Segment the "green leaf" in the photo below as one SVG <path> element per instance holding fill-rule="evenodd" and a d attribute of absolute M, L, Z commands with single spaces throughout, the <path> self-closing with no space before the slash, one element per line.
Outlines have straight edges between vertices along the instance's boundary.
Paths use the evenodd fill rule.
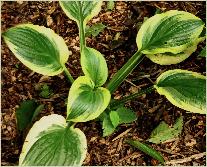
<path fill-rule="evenodd" d="M 84 27 L 87 23 L 87 22 L 99 13 L 101 9 L 102 3 L 102 1 L 60 1 L 59 3 L 63 10 L 69 18 L 77 22 L 78 26 L 83 20 Z"/>
<path fill-rule="evenodd" d="M 126 142 L 142 151 L 143 152 L 147 154 L 155 159 L 156 159 L 162 163 L 163 165 L 165 161 L 162 155 L 154 149 L 148 145 L 140 142 L 138 140 L 134 140 L 128 139 Z"/>
<path fill-rule="evenodd" d="M 110 101 L 111 96 L 109 91 L 105 88 L 99 87 L 97 88 L 91 79 L 85 76 L 81 76 L 75 80 L 69 92 L 68 102 L 67 107 L 67 119 L 68 121 L 77 122 L 86 122 L 90 120 L 92 120 L 98 117 L 107 107 Z"/>
<path fill-rule="evenodd" d="M 49 98 L 51 96 L 52 92 L 52 91 L 47 84 L 44 84 L 41 89 L 41 93 L 40 91 L 39 96 L 45 98 Z"/>
<path fill-rule="evenodd" d="M 126 123 L 130 123 L 136 120 L 137 119 L 136 114 L 136 113 L 131 110 L 124 107 L 120 107 L 122 108 L 119 108 L 115 111 L 118 113 L 119 119 L 119 123 L 121 124 Z"/>
<path fill-rule="evenodd" d="M 140 50 L 145 54 L 153 54 L 169 52 L 176 54 L 182 52 L 191 45 L 191 44 L 194 40 L 198 38 L 202 31 L 204 26 L 204 24 L 201 19 L 197 17 L 190 13 L 182 11 L 181 11 L 172 10 L 161 14 L 158 14 L 148 19 L 148 20 L 144 22 L 139 31 L 136 39 L 139 50 Z"/>
<path fill-rule="evenodd" d="M 202 50 L 199 55 L 201 57 L 206 57 L 206 45 Z"/>
<path fill-rule="evenodd" d="M 181 134 L 183 127 L 183 118 L 182 116 L 178 118 L 175 123 L 173 127 L 170 127 L 163 121 L 153 130 L 150 136 L 150 139 L 147 141 L 157 144 L 159 144 L 165 141 L 173 138 L 178 137 L 179 134 Z"/>
<path fill-rule="evenodd" d="M 35 110 L 38 106 L 38 104 L 33 100 L 25 100 L 27 101 L 23 101 L 20 105 L 18 109 L 16 110 L 17 126 L 20 131 L 22 131 L 31 123 L 33 115 L 35 111 Z"/>
<path fill-rule="evenodd" d="M 155 87 L 158 93 L 165 96 L 172 104 L 187 111 L 189 111 L 195 113 L 206 114 L 206 77 L 198 73 L 185 70 L 175 69 L 177 70 L 170 70 L 165 72 L 158 77 L 156 83 Z"/>
<path fill-rule="evenodd" d="M 22 151 L 20 156 L 19 165 L 22 166 L 71 166 L 75 165 L 80 166 L 83 162 L 85 158 L 87 150 L 87 143 L 86 138 L 84 134 L 80 129 L 72 127 L 67 127 L 67 124 L 65 118 L 61 116 L 56 114 L 51 115 L 42 117 L 39 121 L 36 122 L 29 132 L 24 143 Z"/>
<path fill-rule="evenodd" d="M 48 28 L 41 26 L 29 24 L 23 24 L 9 29 L 5 32 L 3 34 L 4 39 L 6 43 L 15 56 L 26 66 L 32 70 L 38 73 L 45 75 L 53 76 L 59 74 L 63 71 L 63 67 L 68 59 L 70 53 L 67 46 L 64 41 L 63 38 L 58 35 L 52 30 Z"/>
<path fill-rule="evenodd" d="M 85 33 L 86 38 L 87 37 L 91 36 L 91 35 L 95 37 L 101 32 L 105 29 L 106 26 L 105 25 L 101 23 L 98 23 L 91 26 L 92 27 L 86 26 Z"/>
<path fill-rule="evenodd" d="M 111 0 L 107 2 L 107 9 L 109 10 L 113 10 L 113 9 L 115 5 L 114 1 Z"/>
<path fill-rule="evenodd" d="M 116 127 L 114 127 L 111 120 L 109 115 L 107 114 L 105 115 L 104 115 L 102 127 L 103 131 L 103 137 L 109 136 L 110 135 L 115 131 Z"/>
<path fill-rule="evenodd" d="M 44 105 L 39 105 L 33 100 L 25 100 L 27 101 L 23 101 L 20 105 L 20 107 L 16 110 L 17 126 L 18 130 L 22 131 L 27 128 L 36 117 L 42 110 L 44 107 Z"/>
<path fill-rule="evenodd" d="M 86 47 L 84 47 L 82 52 L 81 55 L 81 63 L 82 69 L 84 73 L 86 76 L 91 78 L 91 79 L 94 83 L 96 87 L 101 86 L 106 82 L 108 75 L 108 70 L 106 62 L 102 54 L 96 50 L 92 48 Z"/>
<path fill-rule="evenodd" d="M 206 39 L 204 38 L 206 37 L 201 37 L 203 38 L 199 38 L 193 42 L 193 44 L 186 49 L 184 51 L 177 54 L 170 53 L 170 52 L 154 54 L 149 54 L 145 56 L 149 58 L 149 59 L 155 63 L 162 65 L 167 65 L 176 64 L 181 62 L 188 58 L 192 53 L 196 51 L 198 43 Z"/>
<path fill-rule="evenodd" d="M 116 111 L 112 111 L 109 113 L 110 119 L 112 123 L 115 128 L 119 125 L 119 121 L 120 121 L 118 113 Z"/>

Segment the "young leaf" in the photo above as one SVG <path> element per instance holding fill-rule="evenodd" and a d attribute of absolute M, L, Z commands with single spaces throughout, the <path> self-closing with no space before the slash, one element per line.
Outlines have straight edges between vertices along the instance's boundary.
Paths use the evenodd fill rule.
<path fill-rule="evenodd" d="M 44 109 L 44 105 L 42 104 L 38 106 L 35 110 L 32 117 L 32 121 L 34 121 L 39 113 Z"/>
<path fill-rule="evenodd" d="M 206 45 L 202 50 L 199 55 L 201 57 L 206 57 Z"/>
<path fill-rule="evenodd" d="M 195 113 L 206 114 L 206 77 L 198 73 L 185 70 L 175 69 L 177 70 L 170 70 L 165 72 L 158 77 L 156 83 L 155 87 L 158 93 L 162 95 L 166 96 L 167 99 L 174 105 L 185 110 Z"/>
<path fill-rule="evenodd" d="M 109 115 L 107 114 L 105 115 L 104 115 L 102 127 L 103 131 L 103 137 L 109 136 L 110 135 L 115 131 L 116 127 L 114 127 L 111 120 Z"/>
<path fill-rule="evenodd" d="M 105 88 L 100 87 L 96 87 L 91 79 L 85 76 L 80 76 L 82 77 L 77 78 L 74 82 L 70 89 L 68 98 L 67 111 L 67 119 L 68 121 L 77 122 L 86 122 L 90 120 L 92 120 L 98 117 L 107 107 L 110 101 L 111 96 L 109 91 Z"/>
<path fill-rule="evenodd" d="M 156 54 L 149 54 L 145 56 L 148 57 L 152 62 L 162 65 L 167 65 L 176 64 L 181 62 L 188 58 L 192 53 L 196 51 L 198 43 L 206 39 L 204 38 L 206 37 L 201 37 L 203 38 L 199 38 L 193 42 L 193 44 L 182 52 L 178 53 L 179 54 L 174 54 L 169 52 Z"/>
<path fill-rule="evenodd" d="M 183 118 L 182 116 L 178 118 L 175 123 L 173 127 L 170 127 L 163 121 L 153 130 L 150 136 L 150 139 L 148 141 L 153 143 L 158 144 L 170 139 L 177 137 L 182 131 L 183 127 Z"/>
<path fill-rule="evenodd" d="M 148 145 L 140 142 L 138 140 L 134 140 L 128 139 L 126 142 L 142 151 L 155 159 L 156 159 L 162 163 L 163 165 L 165 161 L 162 155 L 154 149 Z"/>
<path fill-rule="evenodd" d="M 33 115 L 35 111 L 38 106 L 38 104 L 33 100 L 25 100 L 27 101 L 23 101 L 20 105 L 20 106 L 16 111 L 17 124 L 18 130 L 22 131 L 31 123 Z"/>
<path fill-rule="evenodd" d="M 60 1 L 59 3 L 63 10 L 69 18 L 77 22 L 78 26 L 82 20 L 85 27 L 88 21 L 99 13 L 101 9 L 102 3 L 102 1 Z"/>
<path fill-rule="evenodd" d="M 3 34 L 4 39 L 6 43 L 10 49 L 19 60 L 26 66 L 32 70 L 38 73 L 45 75 L 53 76 L 58 74 L 63 71 L 63 67 L 67 60 L 70 53 L 67 46 L 64 41 L 63 38 L 58 35 L 52 30 L 48 28 L 41 26 L 29 24 L 23 24 L 9 29 L 5 32 Z"/>
<path fill-rule="evenodd" d="M 101 53 L 96 50 L 92 48 L 86 47 L 84 47 L 82 52 L 81 55 L 81 63 L 82 69 L 84 73 L 86 76 L 91 78 L 91 79 L 94 83 L 96 87 L 101 86 L 106 82 L 108 75 L 108 70 L 107 66 L 106 61 Z"/>
<path fill-rule="evenodd" d="M 109 113 L 110 119 L 112 123 L 115 128 L 118 126 L 120 121 L 118 113 L 116 111 L 112 111 Z"/>
<path fill-rule="evenodd" d="M 101 23 L 98 23 L 91 26 L 92 27 L 86 26 L 85 33 L 86 38 L 87 37 L 91 36 L 91 35 L 95 37 L 101 32 L 105 29 L 106 26 L 105 25 Z"/>
<path fill-rule="evenodd" d="M 194 40 L 198 38 L 202 31 L 204 26 L 204 24 L 201 19 L 190 13 L 182 11 L 180 11 L 173 10 L 160 14 L 158 14 L 150 18 L 146 21 L 144 22 L 139 31 L 136 39 L 139 50 L 140 50 L 145 54 L 153 54 L 169 52 L 176 54 L 184 51 Z"/>
<path fill-rule="evenodd" d="M 111 0 L 107 2 L 107 9 L 109 10 L 113 10 L 113 9 L 115 5 L 114 1 L 112 0 Z"/>
<path fill-rule="evenodd" d="M 44 84 L 41 89 L 41 93 L 40 91 L 39 96 L 45 98 L 49 98 L 51 96 L 52 92 L 52 91 L 47 84 Z"/>
<path fill-rule="evenodd" d="M 118 108 L 116 112 L 118 113 L 119 119 L 119 123 L 121 124 L 126 123 L 130 123 L 136 120 L 137 118 L 135 113 L 131 110 L 124 107 L 120 107 L 122 108 Z"/>
<path fill-rule="evenodd" d="M 35 123 L 29 132 L 24 143 L 22 151 L 20 155 L 19 164 L 21 166 L 76 166 L 80 166 L 85 158 L 87 150 L 87 143 L 86 138 L 84 134 L 80 129 L 72 127 L 67 127 L 66 120 L 62 116 L 55 114 L 50 115 L 42 117 L 40 120 Z"/>

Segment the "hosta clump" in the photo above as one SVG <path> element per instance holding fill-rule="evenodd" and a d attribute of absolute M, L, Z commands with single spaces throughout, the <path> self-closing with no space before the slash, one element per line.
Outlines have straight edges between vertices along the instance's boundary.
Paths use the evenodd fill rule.
<path fill-rule="evenodd" d="M 205 78 L 203 75 L 190 71 L 178 69 L 167 71 L 160 75 L 154 85 L 147 89 L 130 96 L 125 97 L 120 100 L 115 100 L 111 101 L 111 95 L 124 80 L 143 59 L 145 54 L 153 61 L 162 64 L 169 64 L 168 59 L 170 55 L 170 62 L 177 63 L 182 61 L 195 51 L 197 46 L 203 39 L 200 35 L 203 29 L 204 23 L 197 17 L 187 12 L 179 11 L 171 11 L 153 16 L 144 23 L 138 32 L 137 39 L 138 50 L 130 59 L 114 76 L 109 82 L 106 87 L 103 87 L 107 80 L 108 76 L 108 70 L 106 62 L 103 55 L 98 51 L 87 46 L 85 40 L 87 22 L 93 17 L 98 14 L 101 9 L 102 1 L 61 1 L 60 4 L 63 10 L 69 18 L 77 22 L 79 30 L 80 42 L 80 61 L 84 76 L 79 76 L 75 81 L 65 66 L 71 53 L 68 48 L 63 39 L 48 28 L 41 26 L 29 24 L 24 24 L 11 28 L 2 34 L 4 39 L 10 49 L 19 60 L 29 68 L 38 73 L 51 76 L 57 75 L 64 71 L 72 85 L 69 91 L 67 106 L 67 117 L 65 118 L 56 114 L 49 115 L 42 118 L 34 124 L 27 136 L 20 157 L 19 165 L 31 166 L 52 166 L 60 166 L 81 165 L 86 156 L 87 148 L 85 134 L 79 129 L 74 127 L 77 122 L 86 122 L 98 118 L 102 121 L 104 136 L 112 134 L 117 128 L 119 124 L 130 123 L 136 120 L 136 114 L 131 110 L 124 107 L 123 104 L 127 101 L 156 89 L 158 93 L 165 96 L 174 105 L 191 112 L 205 114 Z"/>

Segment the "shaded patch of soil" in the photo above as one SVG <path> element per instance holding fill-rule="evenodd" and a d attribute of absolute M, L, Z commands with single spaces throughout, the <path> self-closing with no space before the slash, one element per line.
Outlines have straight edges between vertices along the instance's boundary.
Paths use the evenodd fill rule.
<path fill-rule="evenodd" d="M 84 123 L 77 124 L 77 127 L 84 131 L 88 141 L 88 153 L 83 165 L 158 165 L 157 161 L 124 143 L 125 138 L 141 139 L 146 140 L 149 136 L 152 130 L 163 120 L 170 125 L 173 125 L 175 121 L 180 115 L 184 115 L 184 128 L 181 136 L 177 139 L 159 145 L 151 144 L 151 146 L 161 152 L 167 161 L 172 160 L 184 159 L 193 155 L 205 152 L 206 148 L 206 116 L 197 114 L 188 113 L 174 106 L 163 97 L 155 92 L 145 95 L 125 104 L 138 115 L 138 120 L 129 125 L 121 125 L 113 135 L 103 138 L 101 126 L 99 122 L 92 121 Z M 23 142 L 22 137 L 17 131 L 16 127 L 15 110 L 23 100 L 30 99 L 35 99 L 40 103 L 46 106 L 38 118 L 54 113 L 66 116 L 66 110 L 65 101 L 67 97 L 70 86 L 63 74 L 52 77 L 44 77 L 40 74 L 34 73 L 15 58 L 2 40 L 2 62 L 2 82 L 2 104 L 1 127 L 2 131 L 1 138 L 2 140 L 1 165 L 17 165 Z M 109 80 L 137 50 L 136 41 L 135 41 L 137 32 L 145 17 L 152 17 L 157 9 L 163 11 L 172 10 L 182 10 L 190 12 L 196 15 L 205 21 L 206 17 L 205 13 L 206 9 L 205 2 L 115 2 L 115 8 L 111 11 L 107 11 L 105 2 L 99 15 L 91 20 L 89 25 L 101 22 L 108 27 L 96 37 L 87 38 L 88 46 L 95 48 L 105 55 L 109 70 Z M 64 38 L 68 47 L 73 52 L 66 65 L 75 79 L 82 74 L 79 58 L 79 41 L 77 25 L 64 14 L 57 2 L 2 2 L 1 11 L 2 9 L 1 18 L 2 32 L 9 28 L 21 23 L 31 23 L 51 28 L 57 33 Z M 206 44 L 200 43 L 197 50 L 190 58 L 179 64 L 167 66 L 161 66 L 153 63 L 146 58 L 143 61 L 128 77 L 113 95 L 117 99 L 130 94 L 152 84 L 161 73 L 167 70 L 176 68 L 185 69 L 205 74 L 206 68 L 205 59 L 197 57 L 202 48 Z M 41 83 L 47 83 L 53 91 L 53 96 L 48 99 L 41 98 L 36 88 Z M 206 165 L 205 155 L 200 158 L 180 163 L 183 165 Z M 120 35 L 117 41 L 113 40 L 118 33 Z M 119 137 L 120 133 L 124 135 Z"/>

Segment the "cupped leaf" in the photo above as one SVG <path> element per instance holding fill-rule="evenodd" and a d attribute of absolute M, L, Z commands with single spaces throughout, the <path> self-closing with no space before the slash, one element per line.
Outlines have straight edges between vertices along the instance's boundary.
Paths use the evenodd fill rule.
<path fill-rule="evenodd" d="M 170 139 L 177 137 L 178 137 L 179 134 L 181 134 L 183 127 L 183 118 L 182 116 L 178 118 L 173 126 L 174 127 L 169 127 L 168 124 L 167 124 L 163 121 L 153 130 L 150 136 L 150 139 L 148 141 L 153 143 L 158 144 Z"/>
<path fill-rule="evenodd" d="M 205 76 L 202 75 L 198 73 L 185 70 L 175 69 L 177 70 L 170 70 L 165 72 L 158 77 L 156 83 L 155 87 L 158 93 L 165 96 L 172 104 L 178 107 L 191 112 L 195 113 L 206 114 L 206 81 Z"/>
<path fill-rule="evenodd" d="M 90 120 L 92 120 L 98 117 L 107 107 L 110 101 L 111 96 L 109 91 L 105 88 L 99 87 L 100 88 L 95 87 L 95 85 L 91 79 L 85 76 L 81 76 L 75 80 L 69 92 L 68 102 L 67 107 L 67 119 L 68 121 L 79 122 L 86 122 Z"/>
<path fill-rule="evenodd" d="M 140 50 L 145 54 L 153 54 L 169 52 L 176 54 L 184 51 L 194 40 L 198 38 L 202 31 L 204 26 L 204 24 L 201 19 L 190 13 L 182 11 L 181 11 L 172 10 L 161 14 L 158 14 L 150 18 L 146 21 L 144 23 L 141 27 L 139 31 L 136 39 L 139 50 Z"/>
<path fill-rule="evenodd" d="M 83 22 L 84 26 L 86 25 L 88 21 L 99 13 L 101 9 L 102 3 L 102 1 L 60 1 L 60 6 L 61 6 L 63 10 L 69 18 L 77 22 L 78 25 L 81 23 L 79 22 Z"/>
<path fill-rule="evenodd" d="M 203 38 L 199 38 L 193 42 L 193 44 L 182 52 L 178 53 L 179 54 L 174 54 L 169 52 L 156 54 L 147 54 L 146 57 L 148 57 L 152 62 L 162 65 L 167 65 L 176 64 L 181 62 L 188 58 L 192 53 L 196 51 L 198 43 L 206 39 L 202 37 Z"/>
<path fill-rule="evenodd" d="M 63 66 L 68 59 L 70 53 L 67 46 L 64 41 L 63 38 L 58 35 L 52 30 L 48 28 L 41 26 L 29 24 L 23 24 L 9 29 L 5 32 L 3 34 L 4 39 L 6 43 L 10 49 L 19 60 L 26 66 L 32 70 L 38 73 L 45 75 L 53 76 L 58 74 L 63 71 Z"/>
<path fill-rule="evenodd" d="M 112 111 L 109 113 L 110 119 L 114 127 L 117 127 L 119 125 L 120 119 L 118 113 L 116 111 Z"/>
<path fill-rule="evenodd" d="M 82 52 L 81 55 L 81 64 L 84 74 L 90 78 L 94 83 L 96 87 L 101 86 L 106 82 L 108 75 L 108 70 L 107 66 L 106 61 L 101 53 L 96 50 L 92 48 L 86 47 L 84 47 Z"/>
<path fill-rule="evenodd" d="M 126 142 L 142 151 L 143 152 L 147 154 L 155 159 L 156 159 L 162 163 L 163 165 L 165 161 L 162 155 L 154 149 L 148 145 L 144 143 L 139 142 L 141 141 L 128 139 L 127 141 L 126 139 Z"/>
<path fill-rule="evenodd" d="M 32 128 L 28 134 L 24 143 L 22 151 L 20 156 L 19 165 L 22 166 L 66 166 L 81 165 L 86 155 L 87 143 L 86 138 L 84 134 L 80 129 L 72 127 L 67 127 L 65 118 L 57 114 L 53 114 L 48 116 L 43 117 L 38 121 L 34 124 Z"/>

